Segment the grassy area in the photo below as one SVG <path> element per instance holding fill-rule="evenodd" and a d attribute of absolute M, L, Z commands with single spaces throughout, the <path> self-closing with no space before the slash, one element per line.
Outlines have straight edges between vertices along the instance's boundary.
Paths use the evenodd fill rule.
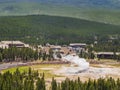
<path fill-rule="evenodd" d="M 19 68 L 19 69 L 21 73 L 28 70 L 30 68 L 27 66 L 22 66 L 24 67 L 20 67 L 11 68 L 4 70 L 1 71 L 4 73 L 8 71 L 11 71 L 9 72 L 14 73 L 15 72 L 17 68 Z"/>
<path fill-rule="evenodd" d="M 117 60 L 109 59 L 102 59 L 99 61 L 95 61 L 99 64 L 93 63 L 94 64 L 90 64 L 90 66 L 95 67 L 102 68 L 103 67 L 104 69 L 104 66 L 111 67 L 120 67 L 120 62 L 115 61 Z"/>
<path fill-rule="evenodd" d="M 4 73 L 8 71 L 11 71 L 9 72 L 14 73 L 17 68 L 19 69 L 21 73 L 28 70 L 30 66 L 31 68 L 31 69 L 35 70 L 39 70 L 37 71 L 41 74 L 44 73 L 45 75 L 46 80 L 47 78 L 58 77 L 64 77 L 60 75 L 55 75 L 53 72 L 54 70 L 59 69 L 62 65 L 46 64 L 43 65 L 37 65 L 27 66 L 17 67 L 8 69 L 1 71 Z"/>
<path fill-rule="evenodd" d="M 118 64 L 113 64 L 110 66 L 120 67 L 120 63 Z"/>

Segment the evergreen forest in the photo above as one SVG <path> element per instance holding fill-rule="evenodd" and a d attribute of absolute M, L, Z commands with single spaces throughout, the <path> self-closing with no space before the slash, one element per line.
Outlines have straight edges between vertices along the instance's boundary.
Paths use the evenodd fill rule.
<path fill-rule="evenodd" d="M 105 78 L 100 78 L 97 80 L 93 80 L 89 79 L 88 81 L 82 82 L 79 77 L 77 80 L 71 80 L 67 78 L 65 79 L 67 80 L 65 80 L 60 83 L 58 83 L 53 77 L 52 80 L 50 83 L 51 83 L 49 87 L 47 86 L 44 78 L 44 72 L 43 74 L 39 74 L 38 71 L 31 70 L 31 68 L 29 68 L 28 71 L 26 71 L 20 72 L 19 69 L 15 69 L 17 70 L 13 73 L 11 73 L 8 71 L 4 73 L 0 73 L 0 90 L 119 90 L 120 88 L 120 79 L 115 80 L 112 78 L 111 77 L 109 78 L 103 79 Z"/>
<path fill-rule="evenodd" d="M 19 40 L 23 41 L 27 43 L 34 44 L 43 44 L 47 43 L 56 44 L 68 44 L 72 42 L 83 42 L 89 44 L 94 43 L 95 39 L 96 41 L 96 38 L 99 43 L 103 43 L 106 42 L 112 38 L 113 39 L 118 39 L 120 38 L 119 33 L 120 35 L 120 26 L 118 25 L 114 25 L 105 23 L 101 23 L 93 21 L 91 21 L 80 19 L 65 17 L 54 16 L 40 15 L 33 15 L 31 16 L 1 16 L 0 19 L 0 40 Z"/>

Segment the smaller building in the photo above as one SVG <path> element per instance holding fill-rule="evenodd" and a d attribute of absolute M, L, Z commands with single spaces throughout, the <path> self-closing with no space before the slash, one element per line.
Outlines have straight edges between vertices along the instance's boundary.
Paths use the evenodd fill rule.
<path fill-rule="evenodd" d="M 81 51 L 85 51 L 85 47 L 88 45 L 84 43 L 71 43 L 69 46 L 72 48 L 70 49 L 76 52 L 76 53 L 80 53 Z"/>
<path fill-rule="evenodd" d="M 115 55 L 120 55 L 120 52 L 115 52 L 117 53 L 111 52 L 99 52 L 94 54 L 99 58 L 112 59 L 113 59 Z"/>
<path fill-rule="evenodd" d="M 71 43 L 69 46 L 73 48 L 85 48 L 87 45 L 84 43 Z"/>
<path fill-rule="evenodd" d="M 50 49 L 54 52 L 59 52 L 61 50 L 61 46 L 51 46 Z"/>

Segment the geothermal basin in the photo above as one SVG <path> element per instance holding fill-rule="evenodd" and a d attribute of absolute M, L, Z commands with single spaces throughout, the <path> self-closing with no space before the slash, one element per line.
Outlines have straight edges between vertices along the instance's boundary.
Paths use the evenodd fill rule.
<path fill-rule="evenodd" d="M 71 79 L 77 79 L 78 77 L 82 77 L 80 78 L 84 81 L 89 79 L 89 78 L 93 79 L 97 79 L 102 77 L 103 78 L 111 77 L 115 78 L 119 78 L 120 76 L 120 66 L 118 65 L 120 65 L 117 61 L 117 66 L 113 66 L 108 64 L 109 63 L 105 64 L 106 63 L 102 64 L 93 64 L 97 66 L 93 66 L 87 62 L 84 58 L 79 58 L 78 56 L 74 55 L 66 55 L 68 56 L 64 56 L 63 55 L 62 60 L 71 62 L 72 63 L 68 66 L 64 66 L 64 65 L 60 68 L 56 70 L 52 71 L 55 73 L 53 74 L 60 75 L 67 77 Z M 116 63 L 115 60 L 112 64 Z"/>

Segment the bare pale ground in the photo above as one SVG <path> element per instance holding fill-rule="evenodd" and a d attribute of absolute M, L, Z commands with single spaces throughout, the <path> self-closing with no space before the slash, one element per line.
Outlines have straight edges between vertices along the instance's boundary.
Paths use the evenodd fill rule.
<path fill-rule="evenodd" d="M 104 78 L 113 77 L 115 79 L 120 78 L 120 63 L 112 62 L 111 64 L 111 61 L 108 65 L 108 63 L 100 64 L 90 64 L 90 68 L 86 71 L 76 74 L 72 73 L 74 74 L 70 74 L 66 72 L 66 68 L 68 68 L 72 66 L 69 64 L 65 65 L 67 64 L 63 65 L 65 64 L 61 65 L 43 65 L 39 66 L 41 65 L 30 66 L 32 67 L 36 70 L 40 71 L 41 73 L 41 69 L 45 74 L 45 76 L 46 84 L 47 88 L 48 88 L 49 88 L 51 84 L 50 84 L 52 80 L 52 77 L 54 77 L 58 83 L 61 83 L 63 81 L 67 78 L 72 79 L 70 80 L 74 80 L 78 79 L 79 76 L 80 78 L 80 80 L 84 82 L 85 81 L 89 80 L 89 78 L 94 80 L 95 79 Z M 48 90 L 50 89 L 48 89 L 46 89 Z"/>
<path fill-rule="evenodd" d="M 74 68 L 74 66 L 72 66 L 69 64 L 51 64 L 35 65 L 31 65 L 30 67 L 35 70 L 38 70 L 39 73 L 44 73 L 45 75 L 45 79 L 47 83 L 50 83 L 52 79 L 53 76 L 57 81 L 57 82 L 61 82 L 67 78 L 71 78 L 69 79 L 74 80 L 78 78 L 79 76 L 81 80 L 82 81 L 86 81 L 90 78 L 93 79 L 97 79 L 101 77 L 104 78 L 113 77 L 115 79 L 120 78 L 120 62 L 118 62 L 111 60 L 102 60 L 100 61 L 104 63 L 100 64 L 90 64 L 90 65 L 89 69 L 83 72 L 77 74 L 71 73 L 67 73 L 66 69 L 67 71 L 70 68 Z M 76 69 L 76 66 L 75 67 Z"/>
<path fill-rule="evenodd" d="M 32 69 L 37 70 L 41 73 L 43 73 L 44 71 L 45 75 L 45 79 L 47 84 L 49 85 L 52 80 L 52 76 L 53 77 L 55 78 L 57 82 L 61 82 L 67 78 L 71 79 L 72 80 L 76 80 L 79 76 L 82 82 L 83 80 L 83 82 L 88 80 L 89 78 L 93 79 L 104 78 L 113 77 L 115 79 L 120 78 L 120 63 L 113 61 L 105 61 L 105 63 L 101 64 L 90 64 L 90 65 L 89 69 L 83 72 L 75 74 L 76 73 L 67 73 L 66 69 L 67 71 L 70 68 L 76 68 L 76 65 L 75 67 L 70 65 L 71 64 L 53 64 L 55 65 L 51 64 L 39 65 L 34 65 L 30 66 Z"/>
<path fill-rule="evenodd" d="M 108 64 L 105 60 L 105 63 L 101 64 L 90 64 L 90 65 L 89 69 L 83 72 L 75 74 L 73 73 L 67 73 L 66 68 L 68 68 L 69 70 L 70 65 L 66 66 L 62 65 L 61 66 L 56 68 L 52 68 L 50 72 L 56 76 L 55 79 L 58 81 L 56 82 L 61 82 L 67 78 L 71 79 L 72 80 L 76 80 L 79 76 L 81 80 L 82 81 L 86 81 L 90 78 L 93 79 L 104 78 L 113 77 L 115 79 L 120 78 L 120 63 L 111 61 L 108 61 Z M 47 82 L 51 82 L 51 79 L 49 78 L 46 79 Z M 60 77 L 57 77 L 58 76 Z"/>

